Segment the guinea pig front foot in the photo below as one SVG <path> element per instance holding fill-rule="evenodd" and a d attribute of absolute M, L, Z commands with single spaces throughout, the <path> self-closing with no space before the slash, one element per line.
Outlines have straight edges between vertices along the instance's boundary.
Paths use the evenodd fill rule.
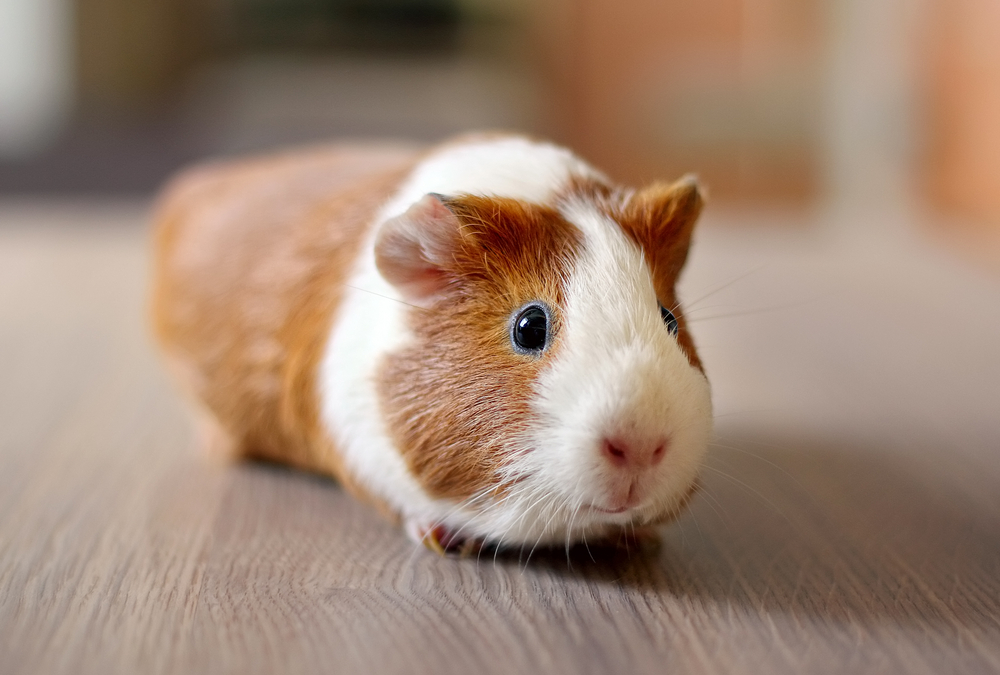
<path fill-rule="evenodd" d="M 428 525 L 420 521 L 406 521 L 405 529 L 410 539 L 441 555 L 456 554 L 463 558 L 476 553 L 482 549 L 482 542 L 476 539 L 465 537 L 438 523 Z"/>

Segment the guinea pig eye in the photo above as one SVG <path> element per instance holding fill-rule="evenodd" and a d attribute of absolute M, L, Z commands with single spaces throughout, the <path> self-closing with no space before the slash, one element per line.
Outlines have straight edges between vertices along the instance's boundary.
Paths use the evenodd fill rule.
<path fill-rule="evenodd" d="M 673 313 L 668 309 L 660 305 L 659 309 L 660 309 L 661 316 L 669 332 L 675 336 L 678 332 L 679 328 L 677 320 Z"/>
<path fill-rule="evenodd" d="M 516 351 L 527 354 L 537 354 L 545 349 L 548 335 L 548 315 L 544 308 L 536 304 L 523 308 L 515 317 L 512 326 L 511 339 Z"/>

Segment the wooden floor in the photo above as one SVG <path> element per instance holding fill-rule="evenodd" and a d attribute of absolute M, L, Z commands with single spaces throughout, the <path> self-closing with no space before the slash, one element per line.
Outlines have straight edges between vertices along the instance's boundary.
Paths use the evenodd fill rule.
<path fill-rule="evenodd" d="M 679 524 L 664 530 L 661 544 L 629 553 L 581 549 L 444 559 L 418 548 L 327 480 L 259 464 L 218 465 L 198 454 L 187 419 L 148 346 L 142 317 L 147 251 L 142 208 L 110 204 L 0 205 L 0 672 L 7 673 L 510 673 L 1000 673 L 1000 276 L 927 244 L 891 218 L 857 218 L 846 228 L 763 227 L 748 216 L 709 214 L 683 288 L 716 395 L 717 437 L 704 478 L 707 488 Z"/>

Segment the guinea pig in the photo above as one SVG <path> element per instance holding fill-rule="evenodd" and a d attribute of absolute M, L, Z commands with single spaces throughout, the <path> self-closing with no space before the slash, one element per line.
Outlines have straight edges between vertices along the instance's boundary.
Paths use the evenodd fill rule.
<path fill-rule="evenodd" d="M 196 168 L 176 179 L 161 198 L 157 214 L 152 308 L 156 334 L 173 370 L 199 407 L 210 442 L 234 455 L 267 459 L 326 474 L 403 525 L 410 538 L 436 549 L 474 543 L 499 547 L 592 541 L 676 518 L 695 492 L 711 429 L 711 391 L 674 291 L 704 199 L 692 177 L 635 190 L 617 185 L 565 148 L 517 136 L 493 135 L 460 138 L 428 151 L 383 147 L 330 147 Z"/>

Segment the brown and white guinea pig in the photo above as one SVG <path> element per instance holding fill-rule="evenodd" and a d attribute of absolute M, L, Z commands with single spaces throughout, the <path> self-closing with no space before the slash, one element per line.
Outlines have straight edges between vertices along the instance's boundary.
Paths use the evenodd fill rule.
<path fill-rule="evenodd" d="M 530 545 L 612 537 L 636 525 L 662 523 L 676 516 L 693 494 L 711 429 L 711 393 L 674 291 L 703 201 L 692 179 L 635 190 L 617 186 L 564 148 L 515 136 L 461 138 L 428 152 L 336 147 L 197 169 L 177 179 L 162 200 L 157 223 L 153 311 L 156 331 L 175 371 L 208 414 L 215 438 L 239 455 L 265 458 L 328 474 L 402 523 L 412 539 L 430 544 Z"/>

